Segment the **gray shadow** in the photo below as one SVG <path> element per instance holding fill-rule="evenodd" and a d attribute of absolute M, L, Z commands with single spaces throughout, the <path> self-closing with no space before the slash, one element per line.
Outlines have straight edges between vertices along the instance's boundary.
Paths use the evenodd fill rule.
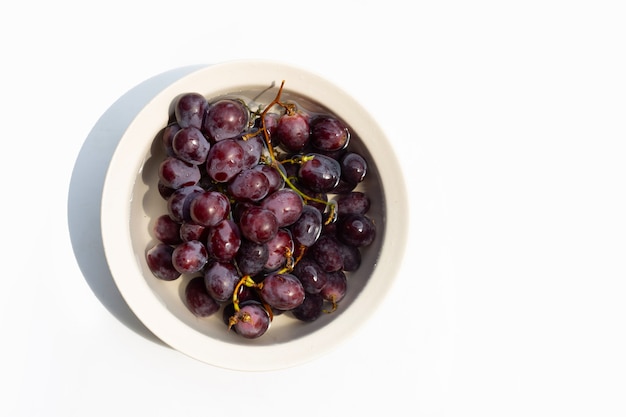
<path fill-rule="evenodd" d="M 84 278 L 95 295 L 111 314 L 129 328 L 145 338 L 159 344 L 164 344 L 139 320 L 126 303 L 114 282 L 105 257 L 100 226 L 100 208 L 104 182 L 109 163 L 121 137 L 140 110 L 159 92 L 182 77 L 207 65 L 198 65 L 178 68 L 155 76 L 138 85 L 117 100 L 99 119 L 87 137 L 79 153 L 72 172 L 68 195 L 68 224 L 73 250 Z"/>

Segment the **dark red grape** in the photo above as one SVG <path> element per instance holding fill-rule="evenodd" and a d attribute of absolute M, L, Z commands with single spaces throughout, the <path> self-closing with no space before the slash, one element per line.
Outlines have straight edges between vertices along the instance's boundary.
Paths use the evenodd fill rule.
<path fill-rule="evenodd" d="M 327 280 L 326 284 L 320 293 L 325 300 L 330 301 L 333 305 L 333 309 L 336 308 L 336 304 L 338 303 L 345 297 L 347 289 L 347 277 L 342 270 L 332 272 L 327 275 Z"/>
<path fill-rule="evenodd" d="M 309 250 L 310 255 L 322 268 L 326 272 L 336 271 L 343 268 L 343 257 L 339 246 L 339 242 L 332 236 L 325 234 L 323 234 Z"/>
<path fill-rule="evenodd" d="M 204 244 L 198 241 L 188 241 L 182 243 L 175 247 L 172 256 L 172 263 L 175 269 L 182 274 L 190 274 L 198 272 L 204 267 L 208 260 L 208 253 Z"/>
<path fill-rule="evenodd" d="M 292 273 L 299 279 L 307 293 L 314 294 L 319 293 L 326 284 L 327 276 L 326 272 L 323 269 L 317 262 L 312 259 L 305 257 L 297 263 Z"/>
<path fill-rule="evenodd" d="M 232 300 L 234 290 L 240 278 L 237 270 L 234 265 L 228 262 L 222 262 L 217 261 L 210 263 L 204 272 L 204 284 L 209 294 L 218 302 L 223 303 Z"/>
<path fill-rule="evenodd" d="M 374 240 L 376 233 L 376 228 L 373 222 L 367 216 L 360 214 L 351 214 L 339 217 L 337 224 L 337 237 L 345 243 L 358 247 L 370 245 Z"/>
<path fill-rule="evenodd" d="M 260 207 L 252 206 L 245 210 L 241 215 L 239 222 L 240 229 L 243 236 L 247 239 L 257 243 L 263 243 L 267 242 L 275 236 L 278 230 L 278 222 L 275 215 L 271 211 Z"/>
<path fill-rule="evenodd" d="M 177 122 L 182 128 L 191 126 L 200 129 L 208 107 L 208 102 L 205 97 L 198 93 L 193 92 L 183 94 L 175 100 L 174 113 Z"/>
<path fill-rule="evenodd" d="M 343 122 L 329 115 L 318 115 L 311 121 L 310 134 L 310 141 L 313 147 L 322 151 L 336 151 L 345 148 L 348 144 L 350 137 L 349 131 Z"/>
<path fill-rule="evenodd" d="M 339 195 L 336 200 L 337 204 L 337 215 L 350 214 L 365 214 L 369 210 L 370 206 L 370 202 L 369 198 L 364 192 L 355 191 L 345 194 Z"/>
<path fill-rule="evenodd" d="M 287 254 L 293 254 L 294 248 L 294 244 L 290 232 L 285 229 L 279 229 L 275 236 L 267 242 L 267 245 L 269 253 L 268 259 L 264 266 L 265 271 L 274 271 L 286 264 L 287 258 Z"/>
<path fill-rule="evenodd" d="M 181 226 L 180 223 L 173 220 L 169 215 L 165 214 L 158 217 L 155 222 L 153 226 L 153 231 L 155 238 L 164 243 L 171 245 L 176 245 L 182 241 L 180 234 L 180 230 Z"/>
<path fill-rule="evenodd" d="M 255 202 L 260 200 L 267 196 L 270 186 L 268 177 L 261 171 L 253 169 L 245 169 L 236 175 L 228 185 L 228 191 L 237 201 L 251 201 Z"/>
<path fill-rule="evenodd" d="M 199 168 L 195 165 L 190 164 L 175 157 L 167 157 L 160 165 L 158 175 L 163 185 L 170 188 L 177 189 L 183 186 L 195 185 L 200 180 L 201 176 Z"/>
<path fill-rule="evenodd" d="M 181 273 L 175 268 L 172 262 L 172 257 L 174 249 L 172 246 L 159 242 L 148 250 L 146 254 L 146 259 L 148 267 L 155 277 L 167 281 L 173 281 L 180 277 Z"/>
<path fill-rule="evenodd" d="M 172 144 L 174 135 L 182 128 L 175 122 L 171 123 L 165 127 L 162 133 L 162 142 L 167 156 L 176 156 L 173 149 Z"/>
<path fill-rule="evenodd" d="M 204 191 L 194 197 L 190 204 L 189 210 L 191 219 L 198 224 L 205 226 L 213 226 L 228 217 L 230 210 L 230 203 L 227 196 L 217 191 Z"/>
<path fill-rule="evenodd" d="M 310 131 L 308 117 L 300 112 L 296 112 L 292 114 L 286 113 L 279 118 L 278 123 L 273 135 L 284 149 L 291 152 L 299 152 L 308 144 Z"/>
<path fill-rule="evenodd" d="M 283 227 L 291 225 L 300 217 L 303 207 L 303 202 L 302 197 L 293 190 L 289 188 L 283 188 L 267 196 L 260 204 L 261 207 L 270 211 L 275 215 L 278 222 L 279 227 Z"/>
<path fill-rule="evenodd" d="M 235 139 L 225 139 L 212 146 L 207 157 L 206 170 L 209 176 L 215 181 L 221 183 L 228 182 L 242 170 L 244 165 L 244 150 Z"/>
<path fill-rule="evenodd" d="M 316 242 L 320 235 L 322 230 L 322 214 L 318 209 L 310 205 L 304 205 L 300 216 L 296 222 L 290 226 L 293 238 L 296 243 L 303 246 L 310 247 Z"/>
<path fill-rule="evenodd" d="M 269 314 L 260 303 L 252 302 L 242 304 L 239 311 L 235 312 L 228 322 L 236 332 L 239 335 L 245 338 L 252 339 L 262 336 L 268 329 L 271 322 Z"/>
<path fill-rule="evenodd" d="M 206 160 L 210 148 L 210 144 L 203 134 L 197 127 L 189 127 L 180 129 L 174 136 L 172 142 L 172 148 L 176 156 L 180 159 L 188 163 L 195 165 L 203 164 Z"/>
<path fill-rule="evenodd" d="M 229 219 L 225 219 L 209 229 L 207 240 L 207 244 L 206 246 L 210 256 L 221 261 L 229 261 L 233 259 L 237 253 L 241 244 L 241 238 L 239 229 L 236 223 Z"/>
<path fill-rule="evenodd" d="M 302 303 L 297 307 L 291 310 L 292 315 L 297 319 L 304 322 L 311 322 L 316 320 L 322 315 L 323 309 L 324 299 L 321 294 L 313 294 L 307 293 Z"/>
<path fill-rule="evenodd" d="M 351 184 L 357 184 L 363 181 L 367 173 L 368 166 L 367 165 L 367 160 L 359 154 L 352 152 L 348 152 L 340 159 L 341 173 L 342 179 Z"/>
<path fill-rule="evenodd" d="M 180 237 L 182 241 L 197 240 L 202 242 L 206 241 L 208 234 L 209 228 L 205 226 L 200 225 L 192 221 L 184 221 L 180 226 Z"/>
<path fill-rule="evenodd" d="M 243 239 L 238 252 L 235 258 L 237 266 L 243 275 L 247 275 L 254 276 L 262 271 L 269 257 L 269 249 L 266 243 L 259 244 L 248 240 Z"/>
<path fill-rule="evenodd" d="M 301 165 L 298 172 L 298 176 L 304 185 L 316 192 L 331 192 L 339 182 L 341 174 L 340 163 L 329 157 L 319 154 L 309 154 L 305 157 L 305 161 Z"/>
<path fill-rule="evenodd" d="M 283 274 L 274 273 L 267 276 L 263 281 L 259 293 L 262 299 L 273 308 L 286 311 L 295 308 L 303 302 L 305 296 L 305 292 L 301 282 L 293 275 L 287 273 Z"/>
<path fill-rule="evenodd" d="M 187 306 L 192 313 L 193 314 L 198 317 L 208 317 L 216 313 L 220 309 L 220 305 L 216 300 L 211 297 L 206 288 L 202 277 L 195 277 L 188 282 L 185 288 L 185 301 Z"/>
<path fill-rule="evenodd" d="M 267 177 L 269 182 L 269 186 L 268 195 L 284 187 L 285 183 L 284 179 L 276 169 L 268 165 L 260 164 L 253 168 L 253 169 L 264 173 Z M 283 169 L 280 165 L 278 169 Z"/>
<path fill-rule="evenodd" d="M 265 146 L 263 140 L 261 136 L 257 135 L 246 139 L 237 139 L 237 143 L 241 146 L 244 151 L 243 165 L 243 169 L 251 169 L 258 165 Z"/>
<path fill-rule="evenodd" d="M 339 246 L 343 259 L 343 270 L 348 272 L 355 271 L 360 267 L 361 261 L 361 253 L 359 248 L 355 246 L 339 242 Z"/>
<path fill-rule="evenodd" d="M 230 99 L 221 99 L 210 105 L 202 126 L 202 130 L 212 139 L 217 142 L 222 140 L 236 137 L 240 135 L 247 126 L 249 118 L 249 113 L 246 107 L 240 100 Z"/>

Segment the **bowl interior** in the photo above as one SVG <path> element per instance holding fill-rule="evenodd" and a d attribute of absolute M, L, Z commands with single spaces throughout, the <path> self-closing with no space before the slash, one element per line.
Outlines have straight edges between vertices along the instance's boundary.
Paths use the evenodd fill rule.
<path fill-rule="evenodd" d="M 205 362 L 224 367 L 250 370 L 283 367 L 305 361 L 323 353 L 352 333 L 373 310 L 393 281 L 394 269 L 402 253 L 404 232 L 391 226 L 405 205 L 401 173 L 392 170 L 397 164 L 389 143 L 373 120 L 358 104 L 339 89 L 315 75 L 299 69 L 274 63 L 225 63 L 204 68 L 183 78 L 164 90 L 142 110 L 123 136 L 112 160 L 105 183 L 102 213 L 105 250 L 112 274 L 121 293 L 140 320 L 163 341 L 182 352 Z M 167 212 L 166 203 L 158 191 L 158 165 L 166 157 L 160 137 L 171 113 L 171 103 L 177 95 L 192 91 L 202 93 L 210 100 L 225 95 L 242 97 L 249 103 L 267 104 L 274 98 L 282 80 L 286 80 L 282 100 L 292 100 L 311 111 L 328 111 L 343 119 L 353 132 L 349 147 L 369 161 L 366 180 L 357 188 L 370 196 L 371 206 L 368 215 L 376 224 L 377 236 L 373 244 L 362 249 L 362 262 L 359 270 L 348 273 L 348 292 L 335 312 L 323 315 L 313 323 L 303 323 L 285 314 L 276 316 L 269 330 L 261 338 L 250 340 L 237 336 L 223 324 L 221 311 L 208 318 L 196 318 L 183 303 L 184 288 L 191 276 L 185 276 L 170 282 L 160 280 L 153 276 L 145 261 L 145 253 L 156 242 L 152 234 L 152 226 L 157 217 Z"/>

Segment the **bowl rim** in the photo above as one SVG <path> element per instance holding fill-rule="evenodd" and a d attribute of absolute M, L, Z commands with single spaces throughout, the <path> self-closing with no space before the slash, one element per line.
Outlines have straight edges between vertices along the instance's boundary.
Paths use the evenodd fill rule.
<path fill-rule="evenodd" d="M 374 312 L 396 280 L 407 239 L 408 204 L 402 170 L 391 143 L 373 117 L 355 99 L 333 83 L 319 75 L 306 69 L 279 61 L 249 59 L 228 61 L 205 66 L 181 77 L 157 93 L 137 114 L 120 138 L 105 174 L 101 204 L 101 229 L 105 257 L 116 285 L 125 301 L 136 316 L 151 332 L 169 346 L 193 358 L 218 367 L 247 371 L 262 371 L 286 368 L 308 362 L 329 352 L 360 328 Z M 232 344 L 212 338 L 181 323 L 152 292 L 139 266 L 144 254 L 134 253 L 130 230 L 131 204 L 135 182 L 145 163 L 145 148 L 136 145 L 136 132 L 157 131 L 166 126 L 167 118 L 158 127 L 151 117 L 152 109 L 170 108 L 172 97 L 191 89 L 223 91 L 233 91 L 244 85 L 267 85 L 270 80 L 287 80 L 289 90 L 313 98 L 321 103 L 333 103 L 333 109 L 341 109 L 338 115 L 348 122 L 358 119 L 364 130 L 378 139 L 373 143 L 367 142 L 367 146 L 378 161 L 385 161 L 377 164 L 385 196 L 385 241 L 381 247 L 376 267 L 368 282 L 350 307 L 339 316 L 315 332 L 287 343 L 254 346 L 255 354 L 249 356 L 250 346 Z"/>

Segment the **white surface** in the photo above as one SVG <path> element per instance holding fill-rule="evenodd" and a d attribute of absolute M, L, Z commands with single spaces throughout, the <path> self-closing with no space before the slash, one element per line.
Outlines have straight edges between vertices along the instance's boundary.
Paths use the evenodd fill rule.
<path fill-rule="evenodd" d="M 359 415 L 365 412 L 433 416 L 626 415 L 626 302 L 626 192 L 626 123 L 626 14 L 620 1 L 559 1 L 317 2 L 303 7 L 296 2 L 118 2 L 14 2 L 0 6 L 2 54 L 3 165 L 3 285 L 0 297 L 2 339 L 0 416 L 78 416 L 207 414 L 230 415 L 253 409 L 258 416 L 286 415 L 290 409 L 305 415 Z M 347 343 L 320 360 L 293 369 L 266 373 L 234 373 L 202 364 L 160 344 L 132 316 L 115 289 L 102 255 L 96 210 L 110 144 L 127 112 L 106 113 L 125 93 L 151 77 L 177 67 L 248 57 L 282 59 L 313 69 L 350 92 L 372 112 L 397 147 L 412 190 L 409 251 L 396 286 L 373 320 Z"/>
<path fill-rule="evenodd" d="M 190 72 L 171 82 L 169 74 L 155 78 L 171 83 L 150 97 L 147 105 L 141 109 L 120 138 L 106 172 L 101 200 L 101 229 L 104 252 L 110 272 L 122 297 L 139 320 L 162 341 L 179 351 L 208 364 L 234 370 L 249 371 L 275 370 L 302 364 L 322 356 L 353 335 L 370 316 L 377 313 L 377 308 L 396 281 L 398 269 L 403 259 L 408 233 L 404 220 L 408 215 L 406 186 L 397 156 L 392 145 L 373 117 L 342 89 L 306 69 L 276 61 L 246 59 L 230 61 L 212 65 Z M 361 249 L 362 262 L 358 270 L 347 274 L 349 290 L 336 311 L 306 325 L 286 316 L 275 317 L 269 330 L 262 338 L 249 341 L 226 330 L 221 310 L 209 319 L 199 319 L 188 310 L 181 297 L 190 275 L 169 282 L 156 279 L 145 261 L 145 252 L 155 244 L 153 234 L 148 233 L 157 217 L 167 212 L 167 207 L 156 186 L 159 181 L 158 166 L 165 157 L 160 139 L 155 139 L 168 122 L 172 100 L 187 92 L 198 92 L 212 100 L 225 94 L 238 94 L 246 100 L 254 98 L 255 104 L 247 102 L 250 108 L 266 106 L 274 100 L 282 81 L 286 81 L 280 101 L 304 99 L 319 101 L 333 114 L 351 127 L 350 149 L 365 157 L 368 162 L 368 175 L 358 188 L 372 200 L 367 214 L 377 226 L 375 242 Z M 134 92 L 125 96 L 141 102 Z"/>

